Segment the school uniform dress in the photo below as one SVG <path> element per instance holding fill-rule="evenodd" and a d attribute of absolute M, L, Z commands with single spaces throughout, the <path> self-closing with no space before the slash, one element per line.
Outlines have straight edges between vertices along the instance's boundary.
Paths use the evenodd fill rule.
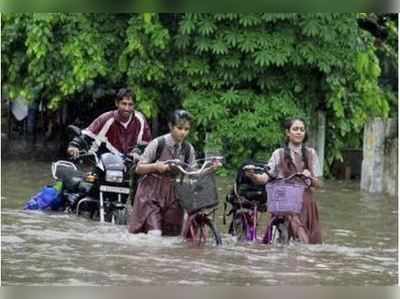
<path fill-rule="evenodd" d="M 170 171 L 162 174 L 154 173 L 148 174 L 142 177 L 138 185 L 133 207 L 129 212 L 128 223 L 128 229 L 130 233 L 146 233 L 151 230 L 161 230 L 163 235 L 180 235 L 182 227 L 184 211 L 179 205 L 175 193 L 175 181 L 178 174 Z M 156 158 L 156 151 L 161 138 L 165 138 L 165 145 L 160 156 L 159 161 L 164 161 L 174 159 L 178 159 L 183 162 L 185 158 L 185 154 L 182 150 L 182 144 L 176 143 L 170 133 L 157 138 L 149 143 L 140 159 L 140 163 L 154 163 Z M 193 146 L 189 144 L 190 148 L 189 160 L 186 163 L 193 164 L 195 157 Z"/>
<path fill-rule="evenodd" d="M 290 227 L 289 233 L 296 238 L 298 237 L 298 230 L 302 227 L 308 236 L 310 244 L 318 244 L 322 243 L 321 230 L 319 220 L 319 214 L 318 205 L 314 197 L 314 189 L 313 187 L 305 189 L 303 197 L 303 205 L 301 213 L 298 217 L 288 217 L 290 222 L 289 229 Z M 280 148 L 274 151 L 268 164 L 271 175 L 278 178 L 288 177 L 296 173 L 302 173 L 305 168 L 301 146 L 294 146 L 289 143 L 289 147 L 291 158 L 291 162 L 284 158 L 284 148 Z M 318 157 L 314 149 L 306 147 L 308 166 L 312 176 L 317 177 L 321 176 L 319 161 Z M 264 242 L 269 243 L 272 233 L 272 224 L 276 217 L 271 216 L 268 222 L 267 232 L 264 238 Z"/>

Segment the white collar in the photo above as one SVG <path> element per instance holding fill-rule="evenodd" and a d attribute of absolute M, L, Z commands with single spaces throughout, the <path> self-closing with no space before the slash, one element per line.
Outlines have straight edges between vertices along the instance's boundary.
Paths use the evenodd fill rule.
<path fill-rule="evenodd" d="M 173 138 L 171 133 L 168 133 L 166 136 L 166 144 L 171 147 L 175 147 L 173 146 L 178 145 L 178 149 L 180 147 L 182 143 L 180 143 L 176 142 L 174 138 Z"/>
<path fill-rule="evenodd" d="M 129 124 L 132 119 L 132 114 L 131 114 L 126 122 L 124 122 L 120 121 L 121 125 L 123 125 L 125 129 L 127 128 Z"/>
<path fill-rule="evenodd" d="M 300 144 L 296 145 L 289 142 L 289 145 L 288 146 L 291 151 L 295 153 L 301 153 L 302 149 L 302 144 Z"/>

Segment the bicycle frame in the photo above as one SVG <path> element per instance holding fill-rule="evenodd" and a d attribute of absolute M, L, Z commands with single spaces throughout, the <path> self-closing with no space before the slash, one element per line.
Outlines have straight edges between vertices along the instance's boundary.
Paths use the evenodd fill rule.
<path fill-rule="evenodd" d="M 231 233 L 238 236 L 238 241 L 243 241 L 254 242 L 261 241 L 257 235 L 257 227 L 259 219 L 259 211 L 262 211 L 261 206 L 263 206 L 263 199 L 252 199 L 248 198 L 244 195 L 239 194 L 239 189 L 238 182 L 237 180 L 233 186 L 233 190 L 232 195 L 235 203 L 232 203 L 233 209 L 233 215 L 230 230 Z M 265 165 L 261 165 L 261 163 L 256 164 L 249 164 L 242 166 L 241 171 L 251 171 L 259 174 L 264 173 L 269 173 L 269 168 Z"/>
<path fill-rule="evenodd" d="M 199 169 L 195 170 L 187 171 L 184 167 L 191 169 L 193 168 L 193 165 L 190 165 L 177 159 L 164 161 L 165 163 L 170 165 L 173 167 L 177 168 L 182 174 L 190 176 L 196 176 L 204 174 L 212 168 L 214 160 L 215 161 L 222 162 L 223 158 L 222 156 L 212 156 L 214 157 L 209 157 L 206 159 L 199 159 L 194 161 L 194 165 L 196 165 L 198 161 L 204 161 L 202 165 Z"/>
<path fill-rule="evenodd" d="M 241 227 L 245 229 L 244 235 L 246 241 L 258 241 L 257 234 L 258 212 L 258 206 L 257 202 L 252 203 L 253 206 L 252 209 L 246 208 L 243 205 L 243 201 L 241 197 L 238 193 L 236 183 L 234 186 L 234 193 L 238 200 L 240 208 L 235 214 L 234 218 L 239 217 L 241 223 Z"/>

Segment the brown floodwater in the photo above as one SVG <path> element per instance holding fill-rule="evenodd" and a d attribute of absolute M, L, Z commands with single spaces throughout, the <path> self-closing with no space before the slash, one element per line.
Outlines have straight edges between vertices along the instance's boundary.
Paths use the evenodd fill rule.
<path fill-rule="evenodd" d="M 227 233 L 227 226 L 222 223 L 223 201 L 233 182 L 232 178 L 218 178 L 220 205 L 216 221 L 223 238 L 223 245 L 219 247 L 211 246 L 196 248 L 185 243 L 178 237 L 163 237 L 129 234 L 126 227 L 100 223 L 70 214 L 59 213 L 31 212 L 22 210 L 24 203 L 43 186 L 51 182 L 50 163 L 33 161 L 2 161 L 1 168 L 1 249 L 2 253 L 1 272 L 3 285 L 118 285 L 123 286 L 154 285 L 265 286 L 288 285 L 332 285 L 336 286 L 363 285 L 394 285 L 398 283 L 398 203 L 397 198 L 360 192 L 358 182 L 327 181 L 317 193 L 320 209 L 320 219 L 323 230 L 324 242 L 320 245 L 302 245 L 294 243 L 284 247 L 274 247 L 253 243 L 240 244 Z M 262 216 L 259 231 L 263 231 L 266 216 Z"/>

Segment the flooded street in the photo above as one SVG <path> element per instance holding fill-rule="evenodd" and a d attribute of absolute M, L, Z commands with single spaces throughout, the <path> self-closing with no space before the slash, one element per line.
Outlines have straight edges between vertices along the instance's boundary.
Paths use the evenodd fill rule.
<path fill-rule="evenodd" d="M 398 283 L 398 237 L 397 233 L 398 203 L 396 198 L 379 195 L 372 195 L 360 192 L 358 183 L 330 181 L 317 193 L 324 243 L 320 245 L 305 245 L 293 244 L 280 248 L 257 244 L 239 244 L 227 233 L 228 227 L 222 223 L 223 201 L 234 180 L 227 178 L 219 178 L 220 206 L 217 220 L 219 229 L 223 234 L 223 247 L 194 248 L 177 237 L 162 237 L 129 234 L 126 227 L 99 223 L 69 214 L 57 213 L 30 212 L 22 210 L 24 203 L 43 186 L 51 182 L 50 162 L 20 161 L 2 161 L 1 169 L 2 173 L 1 184 L 2 260 L 1 271 L 3 285 L 118 285 L 122 286 L 155 285 L 266 286 L 285 285 L 331 285 L 336 286 L 393 285 Z M 266 229 L 262 224 L 260 231 Z"/>

